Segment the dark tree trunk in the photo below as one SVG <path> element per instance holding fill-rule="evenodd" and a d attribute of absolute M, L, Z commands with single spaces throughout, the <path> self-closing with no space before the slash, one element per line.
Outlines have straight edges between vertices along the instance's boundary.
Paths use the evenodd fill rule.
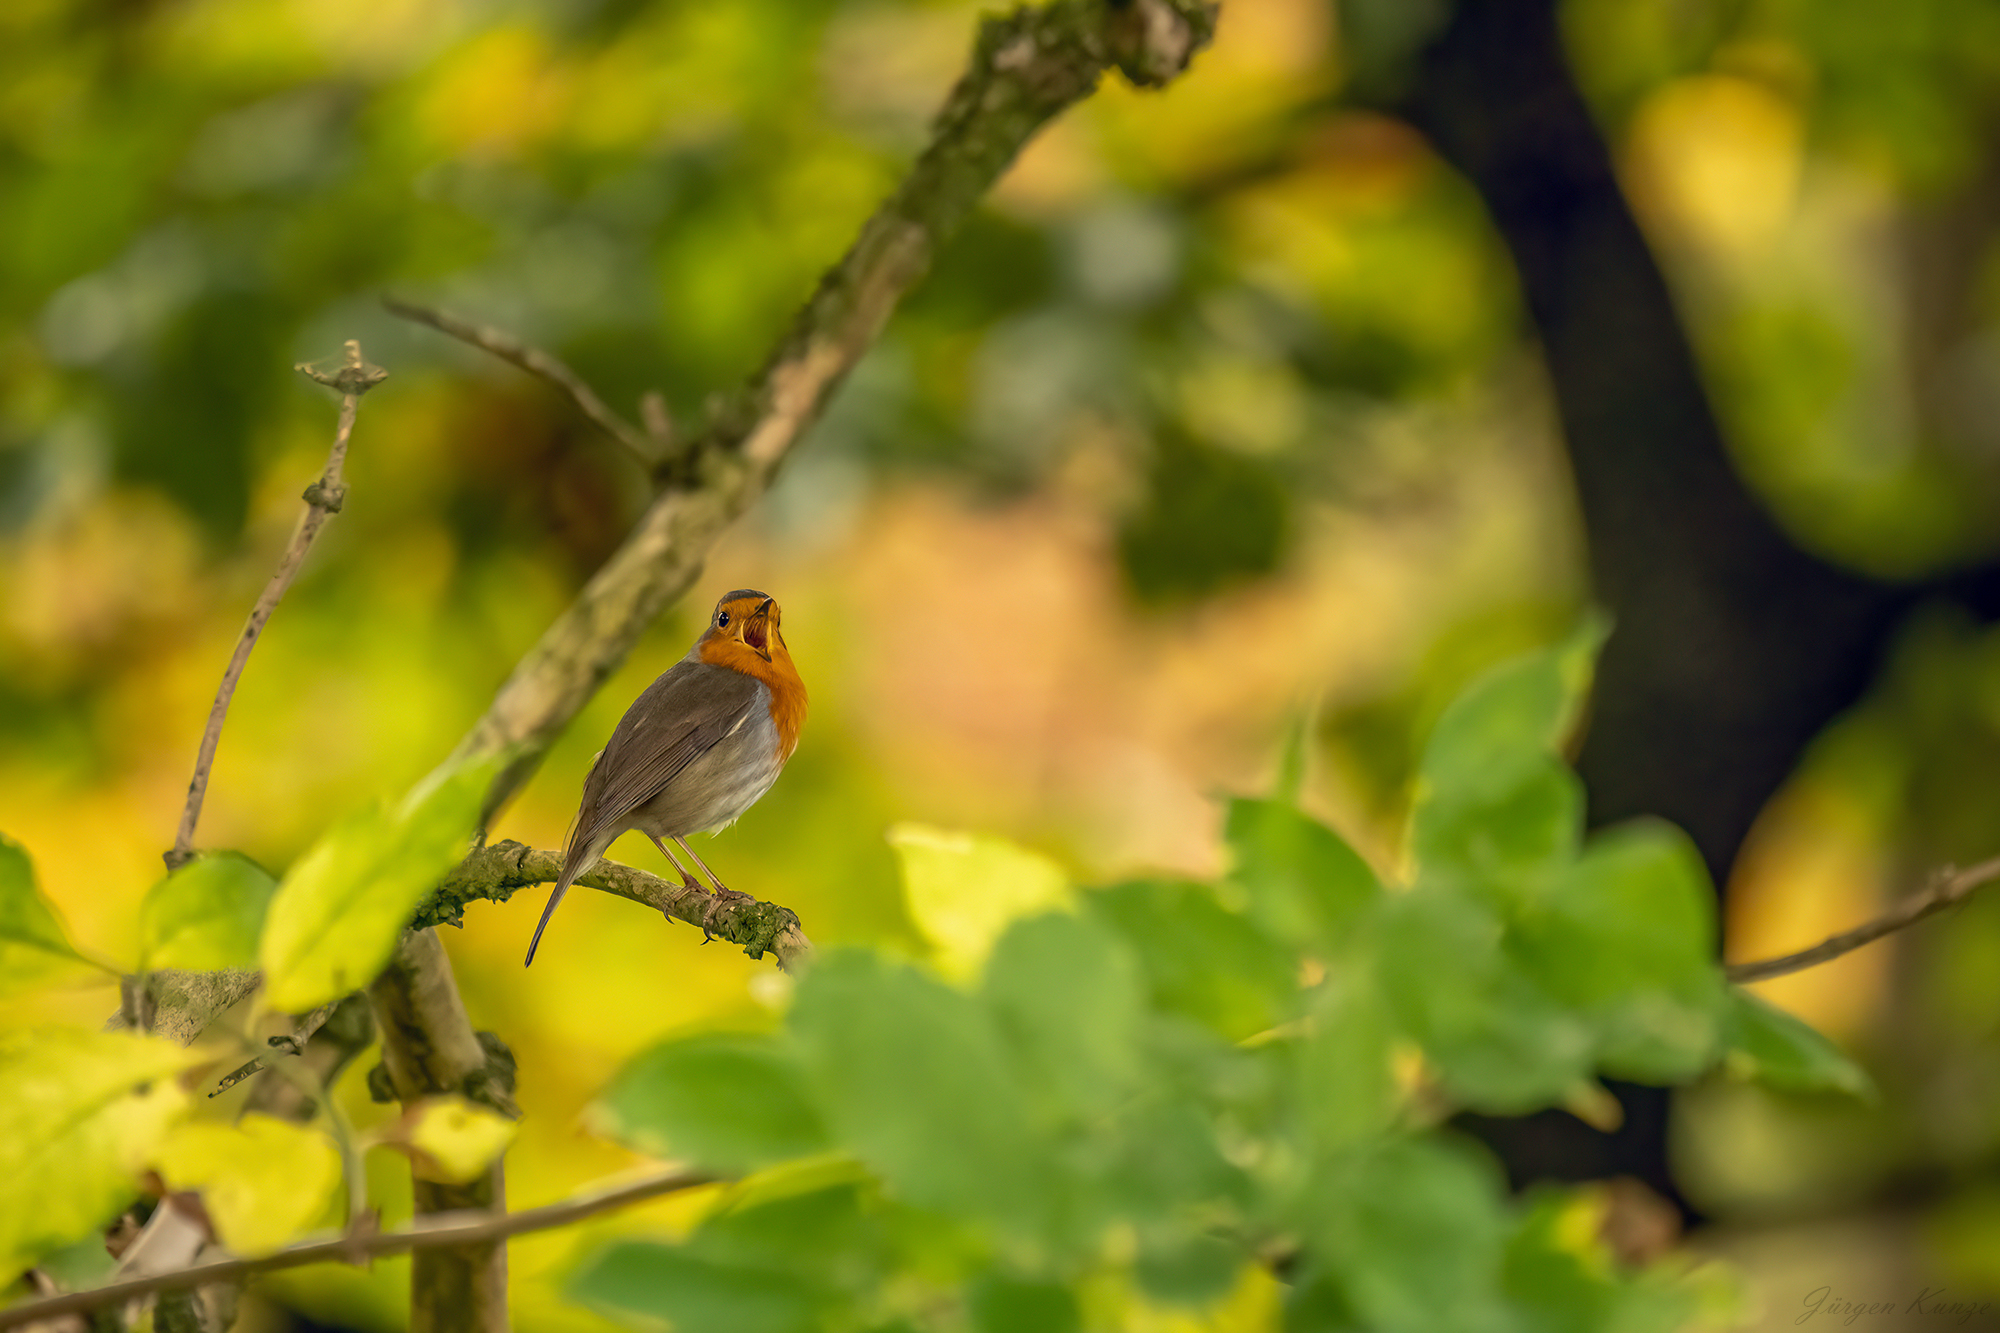
<path fill-rule="evenodd" d="M 1645 813 L 1663 816 L 1687 830 L 1721 888 L 1754 818 L 1796 764 L 1809 741 L 1867 688 L 1895 626 L 1923 590 L 1870 580 L 1804 552 L 1780 529 L 1735 472 L 1663 277 L 1617 184 L 1609 152 L 1569 71 L 1552 0 L 1465 0 L 1422 56 L 1402 112 L 1478 190 L 1512 256 L 1544 354 L 1578 489 L 1597 599 L 1614 613 L 1616 628 L 1605 650 L 1579 767 L 1588 787 L 1592 823 L 1602 825 Z M 1666 1164 L 1664 1090 L 1618 1087 L 1627 1127 L 1606 1137 L 1557 1112 L 1507 1122 L 1474 1118 L 1473 1127 L 1503 1154 L 1517 1180 L 1634 1175 L 1678 1200 Z"/>

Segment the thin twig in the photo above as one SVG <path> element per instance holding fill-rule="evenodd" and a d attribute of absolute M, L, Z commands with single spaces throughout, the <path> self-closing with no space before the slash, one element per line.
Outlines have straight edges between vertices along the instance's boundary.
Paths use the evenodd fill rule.
<path fill-rule="evenodd" d="M 362 1235 L 346 1235 L 296 1244 L 262 1257 L 218 1260 L 0 1309 L 0 1330 L 70 1313 L 83 1312 L 159 1292 L 192 1288 L 251 1274 L 327 1262 L 359 1263 L 372 1258 L 417 1250 L 478 1244 L 536 1231 L 558 1228 L 578 1220 L 663 1195 L 717 1183 L 719 1176 L 679 1169 L 658 1173 L 606 1191 L 514 1213 L 433 1214 L 429 1220 L 402 1231 Z"/>
<path fill-rule="evenodd" d="M 1924 919 L 1964 900 L 1975 890 L 2000 878 L 2000 858 L 1994 858 L 1961 871 L 1946 866 L 1932 876 L 1931 885 L 1867 924 L 1831 937 L 1813 947 L 1780 957 L 1725 966 L 1725 973 L 1730 982 L 1743 983 L 1765 980 L 1808 969 L 1844 955 Z"/>
<path fill-rule="evenodd" d="M 392 314 L 425 324 L 493 355 L 548 382 L 564 392 L 585 416 L 625 447 L 649 470 L 658 465 L 672 441 L 663 433 L 654 436 L 630 424 L 604 402 L 584 380 L 559 359 L 495 327 L 479 324 L 449 312 L 386 296 L 382 303 Z M 663 412 L 657 420 L 667 421 Z"/>
<path fill-rule="evenodd" d="M 321 383 L 339 390 L 343 396 L 335 438 L 323 474 L 303 492 L 306 508 L 279 565 L 252 610 L 221 681 L 206 724 L 174 845 L 163 857 L 171 871 L 193 858 L 193 840 L 222 728 L 237 684 L 259 635 L 298 572 L 318 532 L 328 518 L 340 510 L 346 493 L 340 475 L 362 394 L 383 381 L 388 372 L 366 363 L 356 340 L 344 343 L 342 367 L 330 374 L 303 363 L 295 368 Z"/>
<path fill-rule="evenodd" d="M 267 1041 L 268 1046 L 275 1048 L 277 1057 L 300 1055 L 310 1039 L 325 1023 L 345 997 L 325 1004 L 300 1018 L 291 1034 L 270 1037 Z M 264 1056 L 260 1054 L 221 1079 L 215 1089 L 208 1094 L 211 1099 L 220 1095 L 266 1067 Z"/>

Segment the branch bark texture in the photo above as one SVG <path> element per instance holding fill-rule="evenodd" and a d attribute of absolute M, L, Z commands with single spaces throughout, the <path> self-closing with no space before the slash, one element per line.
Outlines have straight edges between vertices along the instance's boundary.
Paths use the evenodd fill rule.
<path fill-rule="evenodd" d="M 192 1045 L 216 1017 L 257 991 L 263 976 L 256 970 L 238 969 L 210 972 L 162 969 L 129 979 L 132 985 L 143 988 L 146 994 L 145 1006 L 151 1013 L 150 1031 L 184 1046 Z M 132 1021 L 132 1012 L 137 1006 L 127 1005 L 106 1024 L 108 1029 L 142 1026 Z"/>

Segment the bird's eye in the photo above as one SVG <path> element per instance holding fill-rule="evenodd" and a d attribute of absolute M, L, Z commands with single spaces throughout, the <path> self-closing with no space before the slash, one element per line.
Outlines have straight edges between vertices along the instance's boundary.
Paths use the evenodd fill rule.
<path fill-rule="evenodd" d="M 722 611 L 718 613 L 716 621 L 718 627 L 727 627 L 730 621 L 730 614 L 726 611 Z"/>

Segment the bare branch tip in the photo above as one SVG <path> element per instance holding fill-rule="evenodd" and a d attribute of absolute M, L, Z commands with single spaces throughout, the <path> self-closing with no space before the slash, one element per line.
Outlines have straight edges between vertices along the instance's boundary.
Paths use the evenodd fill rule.
<path fill-rule="evenodd" d="M 294 368 L 314 381 L 344 394 L 358 397 L 386 380 L 388 373 L 385 369 L 366 361 L 357 340 L 345 341 L 338 365 L 330 368 L 331 358 L 315 362 L 297 363 Z"/>
<path fill-rule="evenodd" d="M 1993 858 L 1961 871 L 1947 864 L 1927 875 L 1924 888 L 1863 925 L 1831 937 L 1807 949 L 1778 957 L 1725 965 L 1725 975 L 1731 982 L 1742 984 L 1773 979 L 1826 963 L 1906 928 L 1963 902 L 1976 890 L 2000 878 L 2000 858 Z"/>

